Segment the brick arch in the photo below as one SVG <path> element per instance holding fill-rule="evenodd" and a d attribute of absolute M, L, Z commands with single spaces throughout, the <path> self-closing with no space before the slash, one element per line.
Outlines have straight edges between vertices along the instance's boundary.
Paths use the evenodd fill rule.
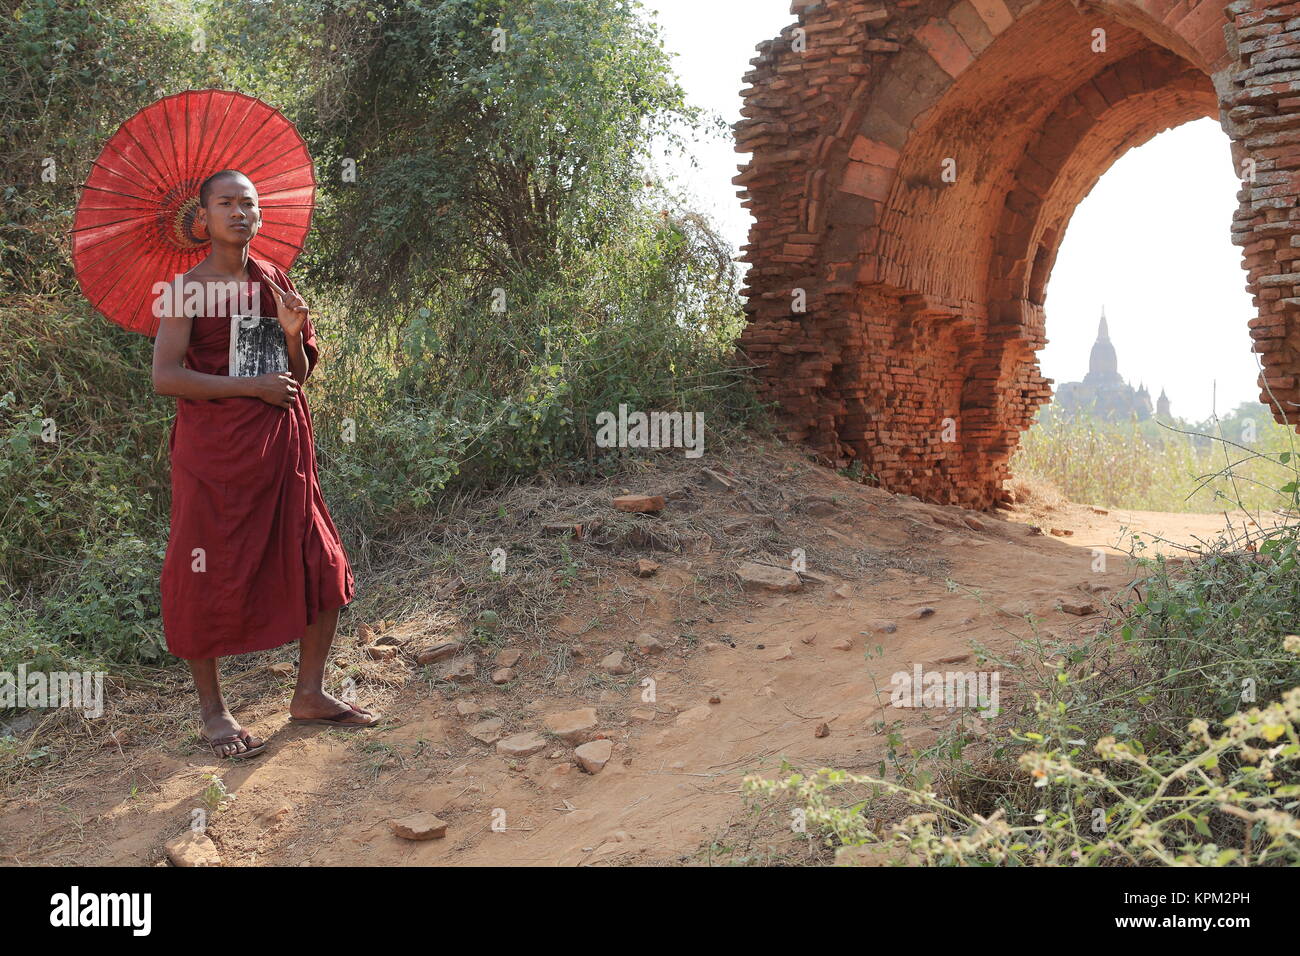
<path fill-rule="evenodd" d="M 1036 224 L 1024 243 L 1014 243 L 1014 233 L 1004 233 L 1011 244 L 1005 253 L 1010 261 L 989 280 L 996 296 L 1011 298 L 1022 296 L 1040 307 L 1044 304 L 1046 283 L 1071 214 L 1115 158 L 1150 139 L 1157 133 L 1195 119 L 1218 116 L 1218 98 L 1205 75 L 1178 58 L 1157 51 L 1129 56 L 1066 96 L 1045 125 L 1048 130 L 1059 130 L 1071 150 L 1065 158 L 1052 150 L 1052 134 L 1045 130 L 1024 156 L 1015 173 L 1015 192 L 1022 192 L 1030 210 L 1026 218 Z M 1012 264 L 1028 260 L 1029 267 L 1018 273 Z M 1113 103 L 1105 99 L 1105 90 L 1112 90 Z"/>
<path fill-rule="evenodd" d="M 757 367 L 763 396 L 779 403 L 789 438 L 806 443 L 830 464 L 860 463 L 886 487 L 941 502 L 986 508 L 998 499 L 1014 445 L 1050 392 L 1035 363 L 1043 337 L 1045 287 L 1072 211 L 1117 157 L 1164 129 L 1201 116 L 1219 116 L 1233 142 L 1233 160 L 1255 159 L 1257 179 L 1241 192 L 1233 239 L 1246 247 L 1247 279 L 1262 313 L 1251 325 L 1276 394 L 1300 394 L 1287 370 L 1300 367 L 1300 328 L 1292 349 L 1287 300 L 1300 301 L 1279 273 L 1291 273 L 1290 245 L 1278 242 L 1296 206 L 1290 128 L 1283 115 L 1300 96 L 1300 52 L 1288 64 L 1288 17 L 1300 18 L 1300 8 L 1252 9 L 1248 0 L 1225 7 L 1210 0 L 1088 3 L 1065 0 L 894 0 L 795 0 L 799 22 L 760 48 L 737 129 L 738 150 L 754 153 L 735 181 L 757 219 L 747 246 L 747 325 L 739 347 Z M 1094 28 L 1105 31 L 1105 51 L 1091 49 Z"/>

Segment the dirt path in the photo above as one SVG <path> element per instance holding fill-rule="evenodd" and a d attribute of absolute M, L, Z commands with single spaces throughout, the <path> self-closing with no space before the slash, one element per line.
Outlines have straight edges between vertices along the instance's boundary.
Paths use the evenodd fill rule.
<path fill-rule="evenodd" d="M 164 864 L 163 845 L 186 829 L 215 773 L 234 797 L 210 817 L 208 831 L 226 864 L 607 864 L 730 861 L 783 851 L 779 835 L 757 837 L 739 790 L 744 774 L 777 772 L 782 763 L 877 770 L 888 749 L 887 723 L 895 726 L 908 748 L 930 743 L 947 723 L 969 714 L 888 707 L 890 675 L 914 667 L 979 670 L 974 644 L 1006 655 L 1029 630 L 1026 613 L 1059 637 L 1102 626 L 1107 598 L 1122 594 L 1133 576 L 1132 563 L 1115 548 L 1126 526 L 1182 543 L 1214 535 L 1223 516 L 1111 512 L 1072 504 L 1048 513 L 1023 508 L 990 516 L 926 505 L 822 473 L 800 492 L 833 499 L 822 515 L 784 514 L 807 542 L 808 570 L 817 573 L 819 548 L 850 547 L 872 555 L 913 554 L 903 567 L 871 567 L 858 579 L 808 580 L 798 593 L 753 592 L 729 610 L 696 601 L 694 584 L 714 555 L 656 555 L 663 566 L 655 577 L 603 580 L 589 589 L 554 631 L 523 652 L 519 680 L 501 689 L 484 680 L 461 687 L 412 680 L 385 707 L 391 726 L 359 735 L 289 728 L 284 722 L 286 695 L 251 716 L 249 727 L 271 740 L 271 752 L 249 763 L 221 763 L 183 747 L 135 747 L 103 754 L 52 792 L 13 796 L 0 806 L 0 860 L 6 863 Z M 573 746 L 553 736 L 534 756 L 510 758 L 466 733 L 475 723 L 498 716 L 503 734 L 546 730 L 545 716 L 580 707 L 596 708 L 596 734 L 613 742 L 612 758 L 595 776 L 573 765 Z M 415 843 L 394 836 L 388 821 L 421 810 L 448 822 L 447 838 Z M 614 588 L 638 607 L 636 614 L 612 622 L 602 613 Z M 613 650 L 626 651 L 630 674 L 608 675 L 598 662 Z M 665 645 L 661 652 L 639 653 L 628 643 L 644 632 Z M 1059 602 L 1096 604 L 1100 613 L 1078 616 L 1060 610 Z M 582 679 L 557 679 L 557 668 Z M 1102 571 L 1095 548 L 1107 553 Z"/>

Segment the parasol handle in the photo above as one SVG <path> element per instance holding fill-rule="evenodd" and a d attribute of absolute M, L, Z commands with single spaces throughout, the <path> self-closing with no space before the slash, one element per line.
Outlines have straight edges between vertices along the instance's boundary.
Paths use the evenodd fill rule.
<path fill-rule="evenodd" d="M 282 289 L 264 273 L 262 277 L 272 289 L 282 304 L 285 304 L 288 293 Z M 298 306 L 297 309 L 304 309 L 306 306 Z"/>
<path fill-rule="evenodd" d="M 277 297 L 282 300 L 286 297 L 286 292 L 282 289 L 263 272 L 262 279 L 269 285 L 270 285 Z"/>

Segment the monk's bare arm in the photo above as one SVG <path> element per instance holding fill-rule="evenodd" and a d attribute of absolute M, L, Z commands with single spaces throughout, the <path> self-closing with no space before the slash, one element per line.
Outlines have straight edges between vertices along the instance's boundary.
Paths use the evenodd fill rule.
<path fill-rule="evenodd" d="M 305 382 L 309 373 L 309 364 L 305 350 L 303 333 L 299 332 L 296 336 L 286 336 L 289 370 L 293 377 L 300 385 Z"/>
<path fill-rule="evenodd" d="M 155 340 L 152 375 L 155 392 L 162 395 L 193 399 L 211 399 L 233 397 L 252 397 L 250 379 L 203 373 L 184 367 L 182 363 L 188 348 L 193 319 L 186 317 L 162 317 Z"/>
<path fill-rule="evenodd" d="M 280 372 L 253 377 L 246 377 L 208 374 L 185 368 L 182 363 L 188 348 L 193 319 L 186 317 L 162 317 L 155 341 L 152 376 L 155 392 L 162 395 L 199 400 L 239 397 L 252 397 L 283 408 L 290 408 L 296 400 L 298 386 L 289 375 Z"/>

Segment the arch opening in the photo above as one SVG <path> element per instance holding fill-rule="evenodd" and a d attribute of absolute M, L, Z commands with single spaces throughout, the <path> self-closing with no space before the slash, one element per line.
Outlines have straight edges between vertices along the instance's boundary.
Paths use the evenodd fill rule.
<path fill-rule="evenodd" d="M 1074 500 L 1088 499 L 1093 486 L 1072 467 L 1044 470 L 1048 446 L 1102 436 L 1118 451 L 1203 447 L 1155 426 L 1156 422 L 1216 431 L 1206 420 L 1214 413 L 1232 420 L 1259 416 L 1251 383 L 1258 371 L 1246 325 L 1254 310 L 1238 283 L 1239 267 L 1222 224 L 1231 219 L 1236 205 L 1227 138 L 1217 120 L 1199 119 L 1158 135 L 1154 140 L 1125 153 L 1071 213 L 1051 278 L 1046 306 L 1048 344 L 1036 358 L 1053 383 L 1052 402 L 1041 409 L 1032 428 L 1022 435 L 1010 467 L 1015 477 L 1045 477 Z M 1150 505 L 1156 498 L 1119 479 L 1107 487 L 1127 487 Z M 1182 502 L 1217 508 L 1210 492 Z M 1146 507 L 1111 495 L 1103 506 Z M 1160 395 L 1167 390 L 1165 406 L 1177 410 L 1160 417 Z M 1092 426 L 1108 422 L 1121 427 L 1092 431 Z M 1154 464 L 1154 459 L 1137 455 L 1133 461 Z M 1118 349 L 1119 373 L 1111 367 Z"/>

